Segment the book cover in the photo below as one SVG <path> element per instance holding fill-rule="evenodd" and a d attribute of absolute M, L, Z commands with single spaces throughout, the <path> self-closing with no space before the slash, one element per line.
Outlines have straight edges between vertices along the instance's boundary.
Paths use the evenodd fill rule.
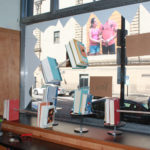
<path fill-rule="evenodd" d="M 69 59 L 71 63 L 71 67 L 74 69 L 83 69 L 87 67 L 86 65 L 84 66 L 77 65 L 77 63 L 72 50 L 70 46 L 70 44 L 66 44 L 65 46 L 66 48 L 67 54 L 68 52 Z"/>
<path fill-rule="evenodd" d="M 73 112 L 76 113 L 81 114 L 81 112 L 85 112 L 85 108 L 87 103 L 87 95 L 89 91 L 89 90 L 85 88 L 83 88 L 75 90 L 75 94 L 73 108 Z"/>
<path fill-rule="evenodd" d="M 4 102 L 5 108 L 4 106 L 4 111 L 5 115 L 4 113 L 5 120 L 6 119 L 10 121 L 20 120 L 19 119 L 19 100 L 7 100 Z"/>
<path fill-rule="evenodd" d="M 87 101 L 87 94 L 83 94 L 82 97 L 82 99 L 80 108 L 80 112 L 81 114 L 85 114 L 85 110 Z"/>
<path fill-rule="evenodd" d="M 55 58 L 48 57 L 43 60 L 41 61 L 43 76 L 46 84 L 47 82 L 47 84 L 51 83 L 56 84 L 54 83 L 59 84 L 61 84 L 58 82 L 62 81 L 62 76 L 61 78 L 60 70 L 59 70 L 57 62 Z"/>
<path fill-rule="evenodd" d="M 105 104 L 105 116 L 104 120 L 105 124 L 109 124 L 110 122 L 110 100 L 108 99 L 106 99 Z"/>
<path fill-rule="evenodd" d="M 120 101 L 119 98 L 108 98 L 107 100 L 106 98 L 105 107 L 105 120 L 104 120 L 107 125 L 109 124 L 111 126 L 118 125 L 120 122 L 120 113 L 116 111 L 119 109 L 120 109 L 120 103 L 119 105 Z"/>
<path fill-rule="evenodd" d="M 52 127 L 52 126 L 54 122 L 54 118 L 55 110 L 54 105 L 44 105 L 46 106 L 41 106 L 41 111 L 40 116 L 41 120 L 40 118 L 40 123 L 39 123 L 41 128 L 45 128 Z"/>
<path fill-rule="evenodd" d="M 48 102 L 53 103 L 53 104 L 56 108 L 57 101 L 58 91 L 58 87 L 54 85 L 49 85 L 49 87 L 48 85 L 44 91 L 44 96 L 43 100 L 44 102 Z"/>
<path fill-rule="evenodd" d="M 92 112 L 92 97 L 94 97 L 90 94 L 88 94 L 87 97 L 86 105 L 85 109 L 85 113 L 88 114 Z"/>
<path fill-rule="evenodd" d="M 75 59 L 69 44 L 67 44 L 65 45 L 66 49 L 66 50 L 68 54 L 69 58 L 72 68 L 76 68 L 77 67 Z"/>
<path fill-rule="evenodd" d="M 58 64 L 55 58 L 47 57 L 49 63 L 53 76 L 54 80 L 61 81 L 62 81 L 62 79 L 58 65 Z"/>
<path fill-rule="evenodd" d="M 91 109 L 92 105 L 91 107 L 92 101 L 92 95 L 90 94 L 83 94 L 82 99 L 80 110 L 80 113 L 83 114 L 87 114 L 91 113 Z"/>
<path fill-rule="evenodd" d="M 114 100 L 110 100 L 110 104 L 109 102 L 110 106 L 110 119 L 109 117 L 110 121 L 110 125 L 113 125 L 111 126 L 115 125 L 115 112 L 114 114 L 115 110 L 115 106 L 114 103 L 115 105 Z"/>
<path fill-rule="evenodd" d="M 84 93 L 86 95 L 87 95 L 89 91 L 89 89 L 87 88 L 80 88 L 81 91 L 80 100 L 79 113 L 80 114 L 81 114 L 80 109 L 81 106 L 82 108 L 82 102 Z M 85 104 L 86 104 L 87 97 L 85 96 L 86 97 Z M 84 102 L 83 103 L 84 105 Z M 84 106 L 84 108 L 85 108 L 85 107 Z"/>
<path fill-rule="evenodd" d="M 8 104 L 8 100 L 4 100 L 4 107 L 3 118 L 6 119 L 7 119 L 7 111 L 8 107 L 7 109 Z"/>
<path fill-rule="evenodd" d="M 80 104 L 81 90 L 75 90 L 74 102 L 73 107 L 73 113 L 79 113 L 80 105 Z"/>
<path fill-rule="evenodd" d="M 73 39 L 74 43 L 75 46 L 80 60 L 81 63 L 82 61 L 82 63 L 87 65 L 88 63 L 87 54 L 86 53 L 86 49 L 83 43 L 77 40 Z"/>
<path fill-rule="evenodd" d="M 120 122 L 120 112 L 118 112 L 116 111 L 120 109 L 120 99 L 118 98 L 117 97 L 114 101 L 114 111 L 115 121 L 115 125 L 118 125 Z"/>
<path fill-rule="evenodd" d="M 41 117 L 41 112 L 42 106 L 50 105 L 50 103 L 48 102 L 42 102 L 38 104 L 37 118 L 37 126 L 40 127 Z"/>

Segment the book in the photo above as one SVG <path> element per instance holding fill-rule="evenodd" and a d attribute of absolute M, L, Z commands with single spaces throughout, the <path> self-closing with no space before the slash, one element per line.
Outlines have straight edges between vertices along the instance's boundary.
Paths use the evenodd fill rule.
<path fill-rule="evenodd" d="M 88 65 L 88 61 L 86 52 L 85 47 L 83 43 L 74 39 L 70 41 L 69 42 L 69 43 L 65 45 L 67 53 L 68 53 L 69 59 L 71 63 L 72 68 L 77 68 L 75 69 L 82 68 L 86 68 Z"/>
<path fill-rule="evenodd" d="M 76 63 L 75 59 L 70 46 L 71 45 L 67 44 L 65 45 L 66 49 L 66 52 L 67 50 L 68 55 L 72 68 L 77 68 L 78 67 Z"/>
<path fill-rule="evenodd" d="M 57 85 L 61 83 L 59 82 L 63 80 L 62 79 L 58 65 L 58 64 L 55 58 L 48 57 L 46 58 L 45 59 L 41 61 L 43 76 L 46 84 L 50 84 L 50 83 L 54 84 L 56 83 Z"/>
<path fill-rule="evenodd" d="M 91 113 L 91 107 L 92 95 L 88 94 L 89 90 L 90 89 L 82 88 L 81 89 L 77 89 L 75 92 L 75 94 L 73 106 L 73 113 L 82 114 L 86 114 Z"/>
<path fill-rule="evenodd" d="M 80 104 L 81 90 L 75 90 L 74 102 L 73 107 L 73 113 L 79 113 Z"/>
<path fill-rule="evenodd" d="M 4 100 L 4 107 L 3 118 L 7 120 L 12 121 L 19 120 L 19 100 L 17 100 L 9 99 L 11 100 L 7 99 L 9 100 Z"/>
<path fill-rule="evenodd" d="M 74 55 L 75 61 L 76 59 L 76 64 L 80 66 L 87 66 L 88 65 L 88 61 L 86 52 L 85 47 L 83 43 L 74 39 L 70 41 L 69 42 L 70 46 L 72 51 Z"/>
<path fill-rule="evenodd" d="M 104 122 L 107 124 L 111 123 L 109 121 L 110 115 L 109 117 L 110 113 L 110 107 L 109 109 L 110 105 L 109 103 L 110 103 L 109 99 L 106 99 L 105 104 L 105 113 Z"/>
<path fill-rule="evenodd" d="M 38 102 L 37 113 L 37 126 L 39 127 L 40 126 L 41 114 L 40 115 L 41 111 L 42 106 L 49 105 L 51 104 L 48 102 L 40 102 L 39 104 Z"/>
<path fill-rule="evenodd" d="M 90 94 L 83 94 L 82 99 L 81 105 L 80 108 L 80 113 L 83 114 L 90 114 L 91 113 L 92 103 L 92 95 Z"/>
<path fill-rule="evenodd" d="M 120 122 L 120 113 L 116 111 L 120 109 L 120 102 L 119 98 L 108 98 L 110 99 L 106 99 L 105 106 L 105 123 L 110 125 L 111 126 L 115 126 L 119 124 Z"/>
<path fill-rule="evenodd" d="M 66 52 L 67 50 L 68 55 L 71 65 L 72 68 L 75 69 L 83 69 L 87 67 L 87 66 L 88 65 L 84 66 L 77 65 L 77 63 L 72 50 L 70 44 L 66 44 L 65 46 L 66 48 Z"/>
<path fill-rule="evenodd" d="M 42 106 L 41 111 L 41 117 L 40 115 L 41 119 L 40 122 L 40 126 L 41 128 L 45 128 L 52 127 L 52 126 L 54 122 L 54 116 L 55 110 L 54 105 L 44 105 L 46 106 Z"/>
<path fill-rule="evenodd" d="M 37 125 L 38 127 L 45 128 L 52 127 L 53 121 L 54 123 L 54 118 L 55 110 L 54 105 L 51 105 L 50 102 L 41 102 L 41 104 L 40 102 L 38 106 L 37 117 Z"/>
<path fill-rule="evenodd" d="M 40 103 L 43 101 L 39 101 L 35 100 L 37 101 L 32 101 L 31 106 L 32 110 L 33 110 L 37 111 L 38 109 L 39 102 Z"/>
<path fill-rule="evenodd" d="M 58 91 L 58 87 L 54 85 L 48 85 L 44 91 L 43 101 L 45 102 L 49 102 L 52 103 L 56 108 L 57 101 Z"/>

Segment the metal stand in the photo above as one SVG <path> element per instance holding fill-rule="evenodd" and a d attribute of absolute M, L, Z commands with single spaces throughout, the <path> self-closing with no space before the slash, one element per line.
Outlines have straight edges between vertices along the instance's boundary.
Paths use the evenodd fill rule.
<path fill-rule="evenodd" d="M 80 117 L 80 128 L 76 128 L 75 127 L 74 132 L 79 133 L 87 133 L 88 131 L 88 129 L 87 128 L 83 128 L 82 125 L 83 125 L 84 115 L 79 115 Z"/>
<path fill-rule="evenodd" d="M 54 119 L 54 124 L 53 122 L 52 126 L 56 126 L 60 124 L 56 122 L 55 121 Z"/>
<path fill-rule="evenodd" d="M 116 126 L 114 126 L 114 130 L 110 131 L 109 131 L 106 133 L 112 136 L 114 136 L 114 139 L 117 135 L 118 136 L 122 135 L 122 133 L 123 132 L 119 131 L 116 130 Z"/>
<path fill-rule="evenodd" d="M 114 139 L 118 136 L 122 135 L 124 133 L 122 132 L 117 130 L 117 128 L 125 126 L 127 124 L 125 122 L 121 121 L 118 125 L 110 126 L 109 124 L 105 124 L 105 127 L 110 127 L 108 128 L 113 127 L 113 130 L 107 132 L 107 134 L 113 136 L 114 138 Z"/>

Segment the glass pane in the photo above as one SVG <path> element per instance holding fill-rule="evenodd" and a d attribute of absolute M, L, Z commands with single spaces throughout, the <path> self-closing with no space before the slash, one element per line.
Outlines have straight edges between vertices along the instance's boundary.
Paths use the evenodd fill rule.
<path fill-rule="evenodd" d="M 50 12 L 50 0 L 34 0 L 33 14 L 34 15 L 42 14 L 48 12 Z"/>
<path fill-rule="evenodd" d="M 70 7 L 84 4 L 93 2 L 95 0 L 59 0 L 59 9 Z M 97 1 L 98 1 L 99 0 L 97 0 Z"/>
<path fill-rule="evenodd" d="M 66 67 L 64 62 L 60 67 L 60 69 L 63 80 L 61 83 L 61 87 L 67 91 L 71 92 L 75 90 L 80 86 L 84 86 L 84 82 L 87 84 L 91 76 L 97 76 L 112 77 L 112 97 L 120 97 L 120 83 L 116 83 L 119 77 L 117 74 L 117 70 L 120 65 L 116 63 L 116 60 L 120 46 L 116 43 L 118 39 L 116 35 L 116 30 L 121 28 L 121 20 L 122 16 L 126 17 L 125 19 L 126 29 L 128 32 L 128 36 L 137 36 L 145 34 L 149 37 L 150 29 L 150 22 L 148 21 L 150 17 L 150 13 L 143 5 L 139 5 L 135 12 L 135 13 L 130 21 L 131 14 L 130 16 L 131 11 L 127 16 L 128 11 L 123 12 L 124 8 L 120 7 L 114 11 L 114 8 L 101 11 L 97 11 L 92 13 L 83 14 L 55 20 L 39 23 L 37 24 L 38 28 L 41 32 L 40 34 L 41 44 L 41 51 L 39 51 L 37 55 L 41 62 L 47 56 L 51 57 L 56 58 L 59 65 L 66 60 L 66 49 L 65 45 L 69 43 L 73 38 L 83 43 L 86 48 L 86 50 L 89 66 L 85 69 L 72 69 L 72 67 Z M 142 56 L 128 57 L 128 65 L 126 66 L 125 85 L 125 109 L 131 110 L 144 111 L 149 111 L 149 102 L 150 84 L 149 80 L 150 76 L 150 54 Z M 26 38 L 30 43 L 26 46 L 26 50 L 30 52 L 35 46 L 35 39 L 39 40 L 38 39 L 35 34 L 36 38 L 30 38 L 31 31 L 36 25 L 35 23 L 32 28 L 32 25 L 30 25 L 27 31 Z M 137 114 L 131 114 L 127 113 L 125 120 L 128 121 L 132 121 L 133 118 L 140 122 L 144 115 L 142 115 L 137 119 Z M 80 74 L 89 74 L 88 78 L 84 78 L 83 75 L 80 79 Z M 134 52 L 138 47 L 133 47 L 129 52 Z M 36 77 L 36 82 L 41 84 L 40 79 Z M 55 31 L 60 31 L 60 39 L 58 37 L 59 33 L 54 34 Z M 142 45 L 145 41 L 143 38 L 139 43 Z M 112 53 L 111 45 L 115 45 L 115 49 L 113 46 L 113 55 Z M 42 70 L 38 69 L 35 75 L 36 76 L 40 74 L 37 72 Z M 97 40 L 91 40 L 91 35 Z M 62 41 L 56 45 L 53 41 L 58 42 Z M 141 51 L 144 52 L 146 44 Z M 108 47 L 108 53 L 105 52 Z M 42 85 L 38 86 L 42 88 Z M 131 6 L 127 6 L 126 9 L 129 7 Z M 128 48 L 125 49 L 128 51 Z"/>

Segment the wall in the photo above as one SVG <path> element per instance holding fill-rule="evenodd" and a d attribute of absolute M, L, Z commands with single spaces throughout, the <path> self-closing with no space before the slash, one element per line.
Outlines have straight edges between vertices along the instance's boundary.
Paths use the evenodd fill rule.
<path fill-rule="evenodd" d="M 19 99 L 19 95 L 20 89 L 19 91 L 20 77 L 20 33 L 19 31 L 15 31 L 13 30 L 0 28 L 0 81 L 0 115 L 4 114 L 3 113 L 3 101 L 6 99 Z"/>
<path fill-rule="evenodd" d="M 7 28 L 7 29 L 20 30 L 20 25 L 19 27 L 20 21 L 20 0 L 0 0 L 0 27 Z"/>
<path fill-rule="evenodd" d="M 120 93 L 120 84 L 117 84 L 117 66 L 100 66 L 98 67 L 89 67 L 86 69 L 80 69 L 62 68 L 60 69 L 62 73 L 63 81 L 61 84 L 61 85 L 63 88 L 68 90 L 68 91 L 72 89 L 76 89 L 79 84 L 79 74 L 89 74 L 89 76 L 111 76 L 113 77 L 112 84 L 112 91 L 113 95 L 119 95 Z M 150 77 L 150 66 L 148 65 L 142 65 L 140 66 L 127 66 L 126 69 L 126 75 L 130 76 L 129 77 L 128 94 L 131 95 L 145 95 L 149 96 L 150 94 L 150 85 L 148 81 L 149 81 Z M 126 85 L 125 88 L 125 93 L 127 93 L 126 89 Z M 65 79 L 65 83 L 64 81 Z M 75 80 L 72 80 L 73 79 Z"/>
<path fill-rule="evenodd" d="M 3 101 L 6 99 L 19 99 L 20 91 L 19 89 L 20 85 L 20 22 L 20 0 L 0 0 L 0 48 L 0 96 L 0 115 L 4 114 L 3 113 Z"/>

